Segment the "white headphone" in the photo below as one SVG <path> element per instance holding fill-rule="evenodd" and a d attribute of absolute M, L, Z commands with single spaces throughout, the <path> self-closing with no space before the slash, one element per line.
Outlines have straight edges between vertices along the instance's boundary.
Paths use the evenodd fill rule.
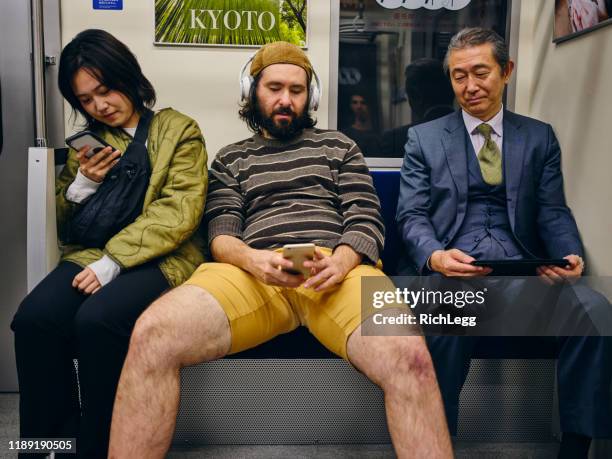
<path fill-rule="evenodd" d="M 251 88 L 254 82 L 254 78 L 247 72 L 247 68 L 254 58 L 257 53 L 253 53 L 243 66 L 240 73 L 240 85 L 241 101 L 244 102 L 250 97 L 251 92 Z M 322 86 L 318 76 L 313 67 L 309 91 L 308 111 L 315 111 L 318 109 L 322 92 Z"/>

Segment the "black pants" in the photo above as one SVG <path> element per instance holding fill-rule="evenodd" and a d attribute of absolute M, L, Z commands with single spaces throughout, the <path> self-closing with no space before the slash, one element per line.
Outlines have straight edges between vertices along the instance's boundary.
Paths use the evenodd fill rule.
<path fill-rule="evenodd" d="M 119 378 L 128 347 L 130 335 L 137 319 L 147 306 L 168 288 L 169 284 L 156 264 L 150 263 L 125 272 L 91 296 L 81 294 L 71 285 L 73 278 L 83 269 L 74 263 L 62 262 L 22 302 L 10 326 L 15 333 L 15 347 L 20 395 L 20 437 L 25 438 L 42 437 L 46 438 L 77 437 L 77 456 L 89 458 L 106 457 L 114 399 Z M 73 362 L 73 358 L 78 358 L 78 385 Z"/>

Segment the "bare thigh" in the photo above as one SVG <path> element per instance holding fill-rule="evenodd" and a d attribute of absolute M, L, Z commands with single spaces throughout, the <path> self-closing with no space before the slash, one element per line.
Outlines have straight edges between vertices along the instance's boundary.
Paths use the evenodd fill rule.
<path fill-rule="evenodd" d="M 223 357 L 230 350 L 231 336 L 228 318 L 219 303 L 210 293 L 199 287 L 192 285 L 182 285 L 170 291 L 151 304 L 137 321 L 133 336 L 133 344 L 137 346 L 144 345 L 149 351 L 158 355 L 163 355 L 179 366 L 186 366 Z"/>

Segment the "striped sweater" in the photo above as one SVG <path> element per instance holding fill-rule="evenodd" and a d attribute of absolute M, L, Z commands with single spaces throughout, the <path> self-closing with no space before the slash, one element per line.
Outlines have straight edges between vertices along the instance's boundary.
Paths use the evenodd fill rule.
<path fill-rule="evenodd" d="M 364 257 L 364 261 L 374 263 L 378 260 L 384 242 L 384 227 L 380 214 L 380 204 L 362 154 L 354 142 L 340 132 L 315 129 L 307 129 L 300 135 L 288 141 L 264 138 L 258 135 L 222 148 L 211 165 L 205 215 L 209 243 L 218 235 L 229 235 L 239 238 L 251 247 L 258 249 L 274 249 L 290 243 L 303 243 L 312 242 L 323 247 L 334 248 L 342 243 L 348 245 Z"/>

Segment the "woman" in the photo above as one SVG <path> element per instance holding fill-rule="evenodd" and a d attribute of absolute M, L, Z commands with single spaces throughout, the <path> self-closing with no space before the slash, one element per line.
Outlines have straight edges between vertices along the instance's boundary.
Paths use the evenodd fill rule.
<path fill-rule="evenodd" d="M 107 240 L 102 249 L 65 243 L 60 264 L 24 299 L 13 320 L 20 395 L 20 437 L 77 437 L 77 456 L 91 458 L 106 457 L 114 396 L 133 325 L 143 310 L 164 291 L 182 283 L 203 260 L 196 231 L 202 214 L 207 186 L 207 159 L 203 137 L 195 121 L 171 109 L 164 109 L 152 115 L 146 143 L 151 172 L 141 215 Z M 140 123 L 150 119 L 150 109 L 155 101 L 155 91 L 142 72 L 136 58 L 125 45 L 106 32 L 99 30 L 86 30 L 77 35 L 62 51 L 59 72 L 59 87 L 64 97 L 85 119 L 88 128 L 118 150 L 108 147 L 89 157 L 89 147 L 69 153 L 68 161 L 57 181 L 56 200 L 59 234 L 67 234 L 75 213 L 98 188 L 130 143 Z M 78 386 L 72 359 L 78 358 Z"/>

